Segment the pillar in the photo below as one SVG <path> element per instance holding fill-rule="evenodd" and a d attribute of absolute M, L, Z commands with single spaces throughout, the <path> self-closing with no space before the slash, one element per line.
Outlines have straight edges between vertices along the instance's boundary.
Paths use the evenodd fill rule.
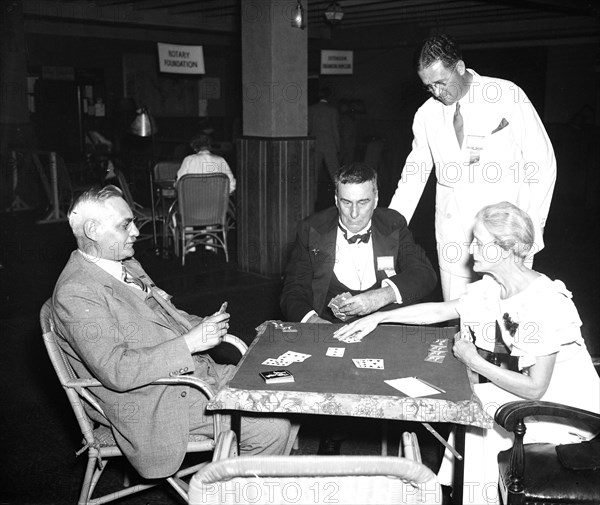
<path fill-rule="evenodd" d="M 290 26 L 297 0 L 241 0 L 243 121 L 243 137 L 237 140 L 239 186 L 237 198 L 238 256 L 239 265 L 242 270 L 270 276 L 280 276 L 285 266 L 288 250 L 294 238 L 297 221 L 309 214 L 314 206 L 316 184 L 314 178 L 314 141 L 307 137 L 307 31 Z M 307 16 L 305 0 L 303 13 Z"/>

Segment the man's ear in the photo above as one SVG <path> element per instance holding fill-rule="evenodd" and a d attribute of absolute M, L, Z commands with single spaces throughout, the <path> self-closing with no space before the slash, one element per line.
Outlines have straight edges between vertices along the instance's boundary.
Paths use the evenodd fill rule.
<path fill-rule="evenodd" d="M 83 225 L 83 231 L 85 235 L 89 240 L 96 241 L 98 233 L 99 224 L 96 220 L 92 219 L 87 219 Z"/>
<path fill-rule="evenodd" d="M 466 70 L 466 66 L 463 60 L 458 60 L 457 64 L 456 65 L 456 71 L 459 75 L 463 76 Z"/>

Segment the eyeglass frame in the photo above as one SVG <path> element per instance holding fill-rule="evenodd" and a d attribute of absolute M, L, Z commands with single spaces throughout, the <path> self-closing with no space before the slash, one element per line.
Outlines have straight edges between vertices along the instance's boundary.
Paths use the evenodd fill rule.
<path fill-rule="evenodd" d="M 436 81 L 427 85 L 422 85 L 423 89 L 428 92 L 432 94 L 436 89 L 441 88 L 446 89 L 448 86 L 457 68 L 459 61 L 454 66 L 449 76 L 445 80 L 445 82 Z"/>

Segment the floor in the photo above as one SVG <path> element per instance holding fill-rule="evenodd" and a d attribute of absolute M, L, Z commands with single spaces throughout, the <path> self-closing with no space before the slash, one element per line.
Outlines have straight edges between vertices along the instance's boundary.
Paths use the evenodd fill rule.
<path fill-rule="evenodd" d="M 0 417 L 3 426 L 0 432 L 0 505 L 76 504 L 85 457 L 75 458 L 81 439 L 69 406 L 45 354 L 41 338 L 38 320 L 39 307 L 51 294 L 54 283 L 75 243 L 66 222 L 38 224 L 39 212 L 0 213 L 0 333 L 4 347 L 0 359 L 3 382 Z M 282 318 L 278 306 L 281 281 L 239 271 L 236 266 L 234 251 L 232 263 L 226 264 L 222 256 L 202 251 L 190 256 L 184 268 L 174 259 L 162 259 L 155 254 L 151 242 L 138 246 L 137 255 L 157 284 L 173 295 L 175 303 L 183 309 L 202 314 L 217 310 L 223 300 L 228 300 L 232 323 L 230 331 L 250 343 L 255 329 L 263 320 Z M 546 233 L 547 249 L 536 257 L 536 268 L 554 278 L 561 278 L 572 291 L 582 319 L 584 337 L 593 355 L 600 357 L 600 284 L 597 254 L 600 237 L 596 215 L 578 204 L 554 202 Z M 342 420 L 349 436 L 342 446 L 342 454 L 375 454 L 379 453 L 380 427 L 372 421 L 356 420 L 350 422 Z M 181 499 L 168 489 L 158 488 L 120 502 L 129 505 L 182 503 Z M 301 432 L 299 454 L 315 454 L 318 445 L 319 427 L 317 420 L 308 417 Z M 425 430 L 417 430 L 426 463 L 434 469 L 439 459 L 439 446 Z M 122 477 L 121 469 L 116 466 L 107 470 L 102 483 L 109 485 Z M 423 228 L 414 230 L 415 236 L 431 252 L 431 235 Z M 407 428 L 396 422 L 392 427 L 393 444 L 398 433 Z"/>

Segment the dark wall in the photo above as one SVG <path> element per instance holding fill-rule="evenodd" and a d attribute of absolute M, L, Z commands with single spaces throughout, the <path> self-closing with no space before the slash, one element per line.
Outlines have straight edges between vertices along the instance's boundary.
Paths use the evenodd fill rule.
<path fill-rule="evenodd" d="M 149 94 L 165 104 L 170 100 L 179 105 L 185 100 L 185 106 L 179 107 L 178 116 L 166 113 L 163 128 L 161 114 L 155 114 L 160 132 L 172 138 L 180 137 L 187 141 L 191 135 L 190 130 L 196 122 L 201 122 L 198 113 L 199 83 L 205 77 L 217 77 L 220 82 L 220 99 L 208 100 L 208 112 L 215 127 L 215 137 L 224 140 L 232 141 L 234 120 L 240 113 L 240 79 L 239 51 L 238 47 L 204 46 L 204 53 L 206 72 L 205 76 L 193 76 L 173 74 L 159 74 L 156 41 L 119 40 L 35 34 L 26 34 L 29 74 L 39 76 L 36 97 L 37 109 L 31 119 L 37 127 L 38 142 L 43 146 L 72 150 L 79 143 L 73 140 L 66 142 L 64 135 L 80 136 L 77 114 L 76 84 L 86 85 L 90 82 L 89 74 L 93 75 L 94 98 L 101 98 L 105 104 L 106 114 L 104 118 L 83 114 L 82 130 L 95 129 L 112 141 L 118 140 L 131 112 L 132 105 L 125 103 L 124 60 L 148 62 L 140 79 L 145 93 L 128 94 L 136 106 L 143 106 Z M 44 67 L 62 67 L 74 69 L 77 75 L 75 81 L 64 81 L 44 78 Z M 185 118 L 179 126 L 178 118 Z M 63 139 L 57 136 L 58 131 L 62 133 Z"/>

